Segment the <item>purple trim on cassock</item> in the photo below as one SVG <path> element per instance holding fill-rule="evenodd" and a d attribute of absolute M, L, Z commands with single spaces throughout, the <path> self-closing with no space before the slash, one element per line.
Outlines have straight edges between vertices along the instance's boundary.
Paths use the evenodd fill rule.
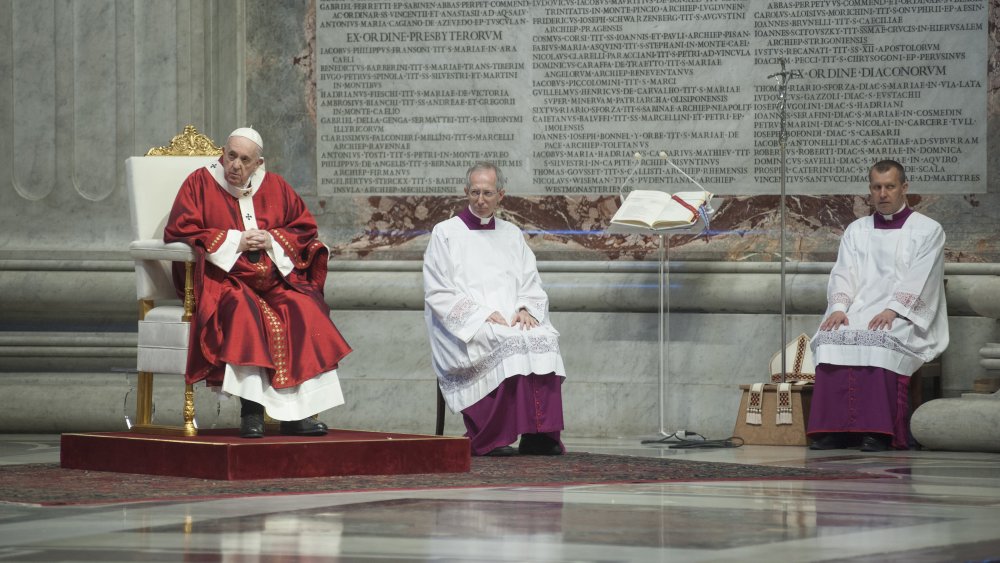
<path fill-rule="evenodd" d="M 482 224 L 481 219 L 477 216 L 467 207 L 457 214 L 458 216 L 470 230 L 495 230 L 496 221 L 495 220 L 495 216 L 490 218 L 487 224 Z"/>
<path fill-rule="evenodd" d="M 903 226 L 906 220 L 913 212 L 908 206 L 904 206 L 904 208 L 898 212 L 893 214 L 891 219 L 887 219 L 881 214 L 877 212 L 873 213 L 874 221 L 874 229 L 901 229 Z"/>
<path fill-rule="evenodd" d="M 909 449 L 910 443 L 909 424 L 909 388 L 910 378 L 883 368 L 864 366 L 845 366 L 822 363 L 816 366 L 816 377 L 811 402 L 807 433 L 810 437 L 828 433 L 858 433 L 881 434 L 892 438 L 892 447 L 896 449 Z"/>
<path fill-rule="evenodd" d="M 542 433 L 558 442 L 563 451 L 566 451 L 560 439 L 560 432 L 564 428 L 561 392 L 562 377 L 553 374 L 520 376 L 508 377 L 491 393 L 462 411 L 467 431 L 465 435 L 470 438 L 473 455 L 483 455 L 494 449 L 513 444 L 521 434 Z"/>

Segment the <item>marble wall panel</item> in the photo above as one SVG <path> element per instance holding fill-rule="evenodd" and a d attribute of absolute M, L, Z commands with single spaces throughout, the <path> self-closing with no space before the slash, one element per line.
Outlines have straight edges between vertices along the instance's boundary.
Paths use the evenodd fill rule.
<path fill-rule="evenodd" d="M 196 99 L 204 99 L 204 108 L 192 104 L 200 113 L 193 114 L 184 124 L 202 121 L 205 125 L 205 134 L 214 139 L 220 147 L 224 142 L 226 135 L 237 127 L 248 125 L 246 109 L 247 67 L 250 63 L 246 54 L 246 30 L 247 22 L 245 2 L 241 0 L 218 0 L 211 2 L 195 2 L 191 5 L 198 7 L 192 14 L 192 32 L 201 33 L 194 45 L 201 48 L 201 53 L 195 52 L 201 65 L 192 80 L 199 80 L 189 85 L 195 93 Z M 179 133 L 183 124 L 177 124 Z M 266 25 L 256 27 L 266 29 Z"/>
<path fill-rule="evenodd" d="M 61 256 L 114 252 L 122 256 L 131 238 L 124 185 L 124 159 L 165 144 L 189 122 L 210 135 L 222 136 L 243 120 L 236 115 L 245 108 L 242 54 L 236 48 L 243 35 L 243 0 L 179 1 L 85 0 L 5 0 L 0 3 L 0 101 L 0 166 L 6 173 L 0 183 L 4 204 L 0 211 L 5 236 L 0 239 L 0 251 L 30 256 L 48 252 Z M 217 96 L 221 98 L 213 105 L 207 102 Z"/>
<path fill-rule="evenodd" d="M 666 318 L 664 347 L 665 377 L 672 383 L 723 385 L 764 381 L 768 376 L 768 362 L 780 349 L 781 326 L 778 315 L 708 314 L 675 313 Z M 561 335 L 560 341 L 568 374 L 572 381 L 599 382 L 617 385 L 658 384 L 660 349 L 657 313 L 553 312 L 553 323 Z M 341 376 L 348 379 L 426 380 L 432 376 L 428 338 L 422 311 L 350 311 L 334 310 L 332 318 L 354 350 L 340 365 Z M 818 314 L 788 317 L 786 328 L 789 341 L 802 333 L 812 334 L 819 322 Z"/>
<path fill-rule="evenodd" d="M 346 311 L 334 310 L 331 317 L 353 350 L 340 364 L 339 372 L 343 378 L 353 379 L 433 380 L 434 376 L 431 367 L 429 344 L 422 311 Z"/>
<path fill-rule="evenodd" d="M 179 71 L 180 55 L 176 46 L 179 32 L 178 25 L 178 12 L 182 4 L 170 2 L 141 2 L 134 5 L 134 26 L 137 31 L 135 45 L 135 81 L 137 94 L 134 101 L 136 138 L 169 139 L 178 132 L 180 88 L 177 83 Z"/>
<path fill-rule="evenodd" d="M 117 51 L 115 41 L 116 31 L 115 2 L 111 0 L 98 0 L 86 3 L 78 2 L 73 5 L 73 102 L 72 177 L 74 190 L 87 200 L 100 201 L 110 196 L 117 187 L 117 152 L 108 146 L 108 140 L 115 139 L 117 132 L 117 109 L 119 101 L 116 94 Z"/>
<path fill-rule="evenodd" d="M 431 226 L 461 209 L 463 199 L 450 196 L 402 197 L 317 197 L 315 163 L 306 163 L 315 153 L 315 83 L 311 73 L 315 32 L 313 5 L 249 0 L 250 21 L 267 22 L 281 30 L 285 38 L 282 46 L 260 36 L 249 36 L 248 51 L 262 55 L 249 58 L 248 78 L 255 86 L 248 91 L 248 115 L 257 120 L 265 138 L 283 139 L 275 146 L 302 152 L 270 155 L 276 170 L 286 175 L 307 200 L 318 217 L 325 240 L 345 259 L 420 259 Z M 617 195 L 600 196 L 538 197 L 508 197 L 504 202 L 504 216 L 524 228 L 530 235 L 529 243 L 542 260 L 648 260 L 656 257 L 658 240 L 650 237 L 602 235 L 619 204 Z M 678 260 L 775 261 L 781 258 L 779 195 L 729 197 L 721 190 L 724 200 L 712 224 L 712 237 L 672 236 L 672 255 Z M 947 260 L 953 262 L 996 262 L 1000 256 L 1000 239 L 993 226 L 1000 220 L 1000 158 L 997 151 L 990 151 L 988 194 L 948 195 L 921 195 L 919 184 L 911 186 L 910 204 L 945 225 L 948 235 Z M 867 186 L 857 185 L 857 195 L 791 196 L 786 199 L 787 226 L 784 257 L 793 261 L 833 261 L 840 235 L 851 220 L 871 212 L 866 200 Z M 991 5 L 990 65 L 986 77 L 990 82 L 988 129 L 991 145 L 1000 138 L 1000 69 L 997 65 L 997 8 Z M 286 113 L 311 117 L 296 123 L 281 118 Z M 608 186 L 616 187 L 621 178 L 608 178 Z"/>
<path fill-rule="evenodd" d="M 653 435 L 659 426 L 658 338 L 655 332 L 656 314 L 554 313 L 553 321 L 562 334 L 561 342 L 568 374 L 563 391 L 568 433 L 582 436 Z M 421 311 L 333 311 L 333 318 L 355 351 L 341 363 L 339 370 L 347 403 L 322 415 L 324 420 L 341 427 L 420 432 L 432 432 L 435 406 L 434 381 Z M 759 342 L 740 342 L 736 335 L 760 329 L 760 320 L 751 315 L 677 315 L 670 327 L 675 340 L 669 342 L 667 391 L 664 395 L 665 423 L 674 429 L 689 428 L 714 437 L 727 437 L 739 399 L 738 384 L 761 380 L 775 346 Z M 179 399 L 161 389 L 174 388 L 179 397 L 181 387 L 160 376 L 156 381 L 162 419 L 179 420 Z M 199 403 L 200 423 L 208 426 L 215 418 L 213 402 Z M 446 427 L 449 433 L 461 433 L 461 416 L 448 412 Z M 224 405 L 225 413 L 219 424 L 233 423 L 229 407 Z M 760 336 L 777 340 L 774 327 Z M 732 358 L 740 358 L 741 369 L 734 369 Z"/>
<path fill-rule="evenodd" d="M 184 125 L 194 124 L 204 131 L 207 123 L 204 117 L 204 101 L 207 93 L 200 85 L 205 84 L 205 59 L 208 43 L 194 41 L 177 43 L 173 49 L 176 55 L 176 96 L 177 114 L 175 124 L 175 133 L 181 131 Z M 179 35 L 194 38 L 205 38 L 205 23 L 204 10 L 189 0 L 175 2 L 177 29 Z"/>
<path fill-rule="evenodd" d="M 228 0 L 170 2 L 11 0 L 0 5 L 0 20 L 12 41 L 0 47 L 0 64 L 12 71 L 0 77 L 10 88 L 0 88 L 0 125 L 5 132 L 0 154 L 15 179 L 7 188 L 19 198 L 34 201 L 64 189 L 73 193 L 40 205 L 18 202 L 0 218 L 20 232 L 47 219 L 86 235 L 77 248 L 119 249 L 129 238 L 119 189 L 121 157 L 165 142 L 187 122 L 203 123 L 207 133 L 219 140 L 233 125 L 252 123 L 265 134 L 270 167 L 286 176 L 304 195 L 318 217 L 325 237 L 339 255 L 352 259 L 420 258 L 430 226 L 461 208 L 461 198 L 318 197 L 315 182 L 315 88 L 313 83 L 315 34 L 313 3 Z M 656 255 L 655 238 L 601 236 L 618 204 L 616 194 L 603 196 L 511 197 L 506 203 L 506 215 L 532 233 L 530 243 L 542 260 L 644 260 Z M 712 238 L 672 236 L 673 255 L 685 260 L 768 261 L 778 260 L 777 196 L 726 198 L 714 222 Z M 989 193 L 963 196 L 922 196 L 915 184 L 912 204 L 947 225 L 949 261 L 993 262 L 997 254 L 998 189 L 992 173 Z M 858 186 L 859 196 L 790 197 L 786 255 L 790 260 L 821 261 L 832 260 L 840 232 L 850 219 L 868 211 L 863 199 L 864 186 Z M 998 79 L 995 24 L 991 30 L 989 133 L 991 141 L 997 140 Z M 5 238 L 0 248 L 60 249 L 62 238 L 20 236 Z M 79 199 L 103 201 L 103 206 L 83 205 L 82 214 L 69 211 Z M 107 146 L 93 142 L 110 131 L 117 137 Z M 990 171 L 999 171 L 997 151 L 990 152 Z"/>
<path fill-rule="evenodd" d="M 581 435 L 617 437 L 646 436 L 654 436 L 659 428 L 658 387 L 652 384 L 627 385 L 603 383 L 590 381 L 573 381 L 567 380 L 563 387 L 563 399 L 565 430 L 566 435 L 573 435 L 584 429 Z"/>
<path fill-rule="evenodd" d="M 555 311 L 552 319 L 559 332 L 568 375 L 563 391 L 568 433 L 579 436 L 648 436 L 658 430 L 660 401 L 658 314 L 648 312 Z M 740 385 L 767 380 L 767 365 L 781 342 L 779 317 L 773 313 L 749 314 L 678 312 L 670 315 L 662 398 L 665 429 L 691 429 L 710 437 L 726 437 L 734 425 Z M 342 362 L 339 369 L 347 404 L 322 415 L 325 421 L 339 426 L 412 432 L 430 432 L 434 409 L 434 382 L 422 312 L 418 309 L 386 310 L 372 294 L 374 309 L 334 309 L 331 315 L 355 351 Z M 120 423 L 121 405 L 102 395 L 111 394 L 123 401 L 128 388 L 128 376 L 115 369 L 128 368 L 127 332 L 83 338 L 74 333 L 40 332 L 27 339 L 5 321 L 8 332 L 0 333 L 0 397 L 18 397 L 18 404 L 0 410 L 0 421 L 20 430 L 30 425 L 31 410 L 46 409 L 73 412 L 77 395 L 103 412 L 56 417 L 63 431 L 108 429 Z M 997 320 L 971 317 L 952 317 L 953 343 L 942 359 L 944 393 L 954 396 L 971 388 L 973 379 L 982 375 L 978 348 L 1000 336 Z M 158 375 L 156 389 L 159 421 L 180 421 L 180 379 Z M 198 398 L 199 423 L 234 426 L 238 410 L 229 402 L 222 406 L 222 419 L 215 414 L 215 404 L 209 399 Z M 790 315 L 786 327 L 789 338 L 815 330 L 818 315 Z M 95 285 L 80 288 L 81 294 L 92 293 L 100 286 L 127 294 L 127 276 L 117 272 Z M 25 381 L 60 386 L 59 391 L 47 397 L 17 390 Z M 47 308 L 67 310 L 85 306 L 76 301 L 57 302 L 43 292 L 34 297 Z M 80 327 L 86 331 L 109 329 L 97 326 L 106 307 L 84 310 L 92 326 Z M 449 433 L 461 433 L 461 416 L 447 415 Z M 37 285 L 37 278 L 26 277 L 19 285 Z M 127 310 L 128 295 L 122 295 L 117 301 Z M 23 327 L 44 326 L 24 321 Z M 7 276 L 0 271 L 0 284 Z"/>
<path fill-rule="evenodd" d="M 136 90 L 134 81 L 135 59 L 134 39 L 135 33 L 132 24 L 134 16 L 133 3 L 119 1 L 115 3 L 114 20 L 114 43 L 116 66 L 113 78 L 116 100 L 116 123 L 114 151 L 116 155 L 116 188 L 125 186 L 124 160 L 136 153 L 134 131 L 134 103 Z"/>
<path fill-rule="evenodd" d="M 660 389 L 659 369 L 660 347 L 655 314 L 593 313 L 553 313 L 553 323 L 561 334 L 560 343 L 568 373 L 563 388 L 567 433 L 586 436 L 633 436 L 654 434 L 659 428 Z M 727 438 L 734 427 L 740 398 L 739 385 L 769 380 L 769 361 L 780 350 L 781 327 L 778 315 L 679 313 L 670 316 L 665 358 L 663 409 L 666 428 L 694 430 L 713 438 Z M 418 311 L 334 311 L 333 318 L 355 351 L 342 362 L 339 370 L 347 404 L 326 415 L 353 427 L 420 432 L 424 420 L 429 426 L 433 418 L 433 377 L 422 313 Z M 956 338 L 970 343 L 949 348 L 942 360 L 945 390 L 971 389 L 972 379 L 980 374 L 978 349 L 982 344 L 981 334 L 995 329 L 996 321 L 971 317 L 952 320 Z M 790 315 L 785 326 L 789 341 L 802 333 L 811 334 L 820 320 L 818 315 Z M 449 414 L 447 428 L 461 429 L 460 416 Z"/>
<path fill-rule="evenodd" d="M 315 15 L 309 8 L 313 2 L 247 2 L 247 18 L 250 30 L 259 29 L 253 22 L 267 21 L 267 34 L 249 33 L 246 57 L 248 98 L 252 101 L 261 101 L 260 112 L 248 113 L 247 124 L 259 129 L 264 134 L 265 150 L 268 166 L 283 175 L 292 185 L 305 190 L 306 194 L 315 194 L 315 102 L 306 98 L 315 95 L 315 87 L 303 89 L 298 85 L 314 83 L 313 59 Z"/>
<path fill-rule="evenodd" d="M 667 407 L 667 430 L 684 430 L 698 433 L 709 439 L 724 439 L 732 436 L 738 418 L 745 416 L 745 412 L 740 412 L 739 407 L 742 392 L 737 385 L 718 386 L 708 385 L 686 385 L 678 388 L 672 396 Z"/>
<path fill-rule="evenodd" d="M 385 431 L 395 431 L 433 434 L 435 429 L 436 395 L 435 379 L 414 380 L 372 379 L 352 379 L 343 377 L 342 386 L 346 403 L 324 413 L 320 417 L 333 427 Z M 465 431 L 460 416 L 449 412 L 445 422 L 448 433 L 460 434 Z"/>
<path fill-rule="evenodd" d="M 69 431 L 124 431 L 128 428 L 126 418 L 135 421 L 135 398 L 136 376 L 118 372 L 104 371 L 73 373 L 55 371 L 8 375 L 0 379 L 0 390 L 7 396 L 14 392 L 19 400 L 4 402 L 0 412 L 0 429 L 5 433 L 57 433 Z M 195 415 L 199 428 L 233 428 L 239 425 L 239 403 L 236 399 L 219 402 L 216 393 L 198 385 L 195 389 Z M 182 378 L 158 376 L 155 380 L 153 397 L 154 407 L 153 422 L 158 424 L 179 425 L 183 422 L 182 411 L 184 386 Z"/>
<path fill-rule="evenodd" d="M 19 196 L 30 201 L 42 200 L 55 188 L 57 175 L 55 146 L 57 101 L 56 90 L 56 6 L 54 0 L 43 0 L 39 2 L 14 2 L 9 13 L 12 33 L 10 46 L 13 58 L 9 103 L 11 107 L 12 123 L 6 134 L 10 136 L 13 153 L 11 160 L 10 181 Z"/>

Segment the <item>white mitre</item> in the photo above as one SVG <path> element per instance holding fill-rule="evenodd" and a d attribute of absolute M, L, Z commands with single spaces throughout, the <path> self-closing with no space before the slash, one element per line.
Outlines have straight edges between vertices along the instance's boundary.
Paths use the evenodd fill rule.
<path fill-rule="evenodd" d="M 815 362 L 809 342 L 811 338 L 805 334 L 801 334 L 785 346 L 785 372 L 787 382 L 804 381 L 815 382 Z M 770 365 L 771 383 L 780 383 L 782 374 L 781 363 L 781 353 L 780 351 L 771 358 Z"/>
<path fill-rule="evenodd" d="M 260 149 L 262 152 L 263 148 L 263 142 L 259 133 L 254 129 L 247 127 L 242 127 L 233 131 L 230 135 L 230 137 L 239 136 L 248 139 L 255 143 Z"/>

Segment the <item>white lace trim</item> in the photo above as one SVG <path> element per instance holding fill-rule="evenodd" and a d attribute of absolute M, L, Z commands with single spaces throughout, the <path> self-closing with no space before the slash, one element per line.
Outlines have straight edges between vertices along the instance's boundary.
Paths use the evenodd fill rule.
<path fill-rule="evenodd" d="M 474 301 L 468 298 L 462 298 L 453 308 L 444 320 L 444 323 L 450 332 L 456 333 L 477 310 L 478 306 Z"/>
<path fill-rule="evenodd" d="M 543 336 L 533 335 L 511 338 L 507 339 L 487 356 L 471 366 L 449 372 L 439 379 L 440 386 L 443 393 L 450 393 L 470 387 L 481 377 L 492 370 L 505 359 L 514 355 L 559 353 L 558 337 L 547 335 Z"/>
<path fill-rule="evenodd" d="M 914 313 L 920 316 L 927 312 L 929 308 L 927 303 L 916 294 L 901 292 L 895 292 L 893 296 L 894 299 L 908 308 Z"/>
<path fill-rule="evenodd" d="M 526 300 L 526 304 L 530 307 L 537 311 L 541 312 L 543 315 L 546 311 L 546 300 Z"/>
<path fill-rule="evenodd" d="M 885 330 L 837 330 L 833 331 L 821 331 L 817 333 L 816 341 L 818 345 L 862 346 L 882 348 L 910 356 L 914 355 L 904 346 L 902 342 Z"/>
<path fill-rule="evenodd" d="M 853 301 L 850 296 L 845 293 L 836 293 L 831 296 L 830 303 L 838 303 L 850 306 Z"/>

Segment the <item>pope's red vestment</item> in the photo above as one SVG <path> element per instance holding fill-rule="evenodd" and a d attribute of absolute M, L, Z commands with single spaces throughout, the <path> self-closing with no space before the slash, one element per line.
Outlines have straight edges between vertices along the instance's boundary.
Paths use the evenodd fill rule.
<path fill-rule="evenodd" d="M 299 196 L 284 179 L 273 173 L 254 174 L 258 184 L 253 191 L 249 215 L 247 205 L 220 185 L 222 163 L 216 163 L 193 172 L 181 186 L 164 231 L 165 242 L 181 241 L 193 245 L 197 254 L 195 273 L 196 316 L 192 321 L 186 381 L 206 381 L 208 385 L 221 387 L 228 366 L 257 367 L 275 390 L 287 390 L 321 374 L 332 371 L 351 350 L 331 320 L 322 292 L 327 273 L 328 249 L 317 238 L 317 224 Z M 206 258 L 243 231 L 254 213 L 257 228 L 270 232 L 275 249 L 261 253 L 255 263 L 247 251 L 239 255 L 228 272 Z M 183 265 L 175 263 L 175 285 L 183 288 Z M 291 269 L 283 275 L 275 260 L 283 260 Z"/>

